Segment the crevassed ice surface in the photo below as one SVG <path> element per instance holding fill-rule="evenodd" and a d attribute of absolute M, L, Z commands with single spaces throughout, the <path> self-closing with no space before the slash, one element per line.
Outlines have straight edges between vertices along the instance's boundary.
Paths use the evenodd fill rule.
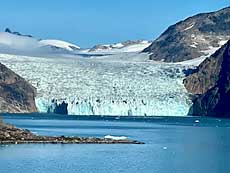
<path fill-rule="evenodd" d="M 156 115 L 163 116 L 185 116 L 188 112 L 191 103 L 182 82 L 184 77 L 182 72 L 183 66 L 179 64 L 170 64 L 148 61 L 148 57 L 146 54 L 130 53 L 122 53 L 124 54 L 111 55 L 100 57 L 85 58 L 79 57 L 58 58 L 38 57 L 32 57 L 0 54 L 0 62 L 4 64 L 30 82 L 37 88 L 38 94 L 36 98 L 36 104 L 40 112 L 47 112 L 53 105 L 52 100 L 55 99 L 59 104 L 63 102 L 68 103 L 68 114 L 73 115 L 143 115 L 152 116 Z"/>

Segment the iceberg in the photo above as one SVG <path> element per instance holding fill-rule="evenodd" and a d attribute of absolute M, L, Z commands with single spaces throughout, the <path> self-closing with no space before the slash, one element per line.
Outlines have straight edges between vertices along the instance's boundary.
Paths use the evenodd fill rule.
<path fill-rule="evenodd" d="M 107 139 L 118 140 L 126 140 L 129 139 L 125 136 L 115 136 L 107 135 L 103 138 Z"/>

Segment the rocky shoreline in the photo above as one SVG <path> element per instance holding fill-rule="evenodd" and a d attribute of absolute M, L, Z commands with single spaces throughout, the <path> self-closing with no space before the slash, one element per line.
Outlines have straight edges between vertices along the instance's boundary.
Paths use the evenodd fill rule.
<path fill-rule="evenodd" d="M 46 136 L 42 136 L 34 134 L 28 130 L 20 129 L 13 126 L 12 125 L 4 124 L 0 122 L 0 144 L 145 144 L 142 142 L 131 140 L 125 139 L 127 140 L 117 140 L 101 138 L 97 138 L 73 137 L 60 136 L 58 137 Z"/>

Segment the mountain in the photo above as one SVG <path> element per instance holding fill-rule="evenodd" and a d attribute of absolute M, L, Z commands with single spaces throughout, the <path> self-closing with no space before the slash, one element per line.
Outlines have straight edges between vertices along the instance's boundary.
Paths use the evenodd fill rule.
<path fill-rule="evenodd" d="M 198 97 L 194 99 L 192 108 L 190 110 L 191 115 L 199 116 L 226 117 L 230 118 L 230 105 L 229 107 L 230 99 L 230 40 L 225 45 L 209 58 L 207 59 L 198 67 L 197 72 L 193 74 L 186 79 L 185 86 L 191 91 L 196 94 L 202 93 Z"/>
<path fill-rule="evenodd" d="M 192 59 L 197 58 L 203 56 L 209 56 L 213 53 L 218 49 L 230 39 L 230 6 L 221 10 L 215 12 L 198 14 L 192 17 L 190 17 L 171 26 L 158 38 L 148 47 L 143 51 L 151 54 L 150 57 L 151 60 L 170 62 L 178 62 Z"/>
<path fill-rule="evenodd" d="M 25 113 L 36 112 L 37 110 L 35 104 L 36 89 L 24 79 L 12 71 L 2 64 L 0 62 L 0 111 L 2 112 L 15 113 Z"/>
<path fill-rule="evenodd" d="M 25 36 L 22 36 L 14 34 L 7 32 L 0 32 L 0 51 L 14 50 L 21 51 L 33 51 L 39 47 L 38 45 L 38 41 L 34 38 Z"/>
<path fill-rule="evenodd" d="M 12 32 L 8 27 L 7 29 L 6 27 L 5 32 L 16 35 L 20 36 L 31 37 L 33 36 L 30 35 L 25 35 L 18 32 Z"/>
<path fill-rule="evenodd" d="M 66 50 L 71 51 L 79 50 L 80 48 L 80 47 L 70 43 L 64 41 L 58 40 L 40 40 L 39 43 L 44 46 L 48 46 L 55 47 L 57 49 L 62 49 Z"/>
<path fill-rule="evenodd" d="M 210 88 L 214 87 L 218 79 L 221 68 L 221 64 L 223 63 L 223 55 L 225 50 L 225 46 L 224 46 L 218 50 L 212 55 L 204 60 L 194 71 L 193 74 L 189 75 L 184 81 L 184 84 L 187 90 L 192 93 L 195 94 L 203 94 L 207 92 Z"/>
<path fill-rule="evenodd" d="M 139 40 L 131 41 L 129 40 L 124 42 L 111 44 L 103 45 L 97 45 L 90 49 L 88 52 L 95 52 L 111 53 L 122 52 L 139 52 L 143 50 L 151 44 L 151 42 L 143 40 Z"/>
<path fill-rule="evenodd" d="M 4 32 L 0 32 L 0 52 L 3 53 L 19 54 L 32 55 L 54 54 L 61 53 L 71 54 L 75 51 L 80 49 L 80 47 L 70 43 L 64 41 L 58 40 L 52 40 L 46 39 L 48 40 L 37 39 L 33 37 L 30 35 L 24 35 L 18 32 L 12 32 L 8 27 Z"/>

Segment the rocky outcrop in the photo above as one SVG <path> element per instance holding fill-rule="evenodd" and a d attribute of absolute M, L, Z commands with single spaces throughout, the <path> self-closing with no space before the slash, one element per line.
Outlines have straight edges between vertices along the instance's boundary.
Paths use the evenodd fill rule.
<path fill-rule="evenodd" d="M 117 140 L 102 138 L 95 138 L 75 137 L 70 137 L 62 136 L 58 137 L 46 136 L 42 136 L 36 135 L 31 132 L 28 130 L 20 129 L 15 127 L 11 125 L 5 124 L 2 122 L 0 122 L 0 144 L 144 144 L 144 143 L 132 140 L 125 139 L 123 140 Z"/>
<path fill-rule="evenodd" d="M 151 42 L 143 40 L 129 40 L 119 43 L 110 44 L 104 45 L 96 45 L 89 50 L 89 52 L 103 51 L 115 49 L 119 49 L 117 50 L 125 48 L 129 46 L 145 44 L 145 45 L 149 45 Z"/>
<path fill-rule="evenodd" d="M 6 27 L 5 32 L 10 33 L 15 35 L 28 37 L 32 38 L 32 36 L 30 35 L 25 35 L 18 32 L 12 32 L 8 27 L 7 29 Z"/>
<path fill-rule="evenodd" d="M 37 112 L 36 106 L 35 103 L 36 89 L 24 79 L 12 71 L 2 64 L 0 62 L 0 111 L 2 112 L 15 113 L 26 113 Z"/>
<path fill-rule="evenodd" d="M 169 27 L 166 31 L 147 48 L 143 51 L 151 54 L 150 59 L 159 61 L 172 62 L 178 62 L 193 59 L 202 56 L 208 56 L 213 53 L 217 49 L 223 45 L 230 37 L 230 7 L 228 7 L 216 12 L 204 13 L 196 15 Z"/>
<path fill-rule="evenodd" d="M 210 88 L 214 87 L 216 83 L 219 78 L 219 74 L 221 69 L 221 64 L 222 66 L 224 56 L 223 56 L 226 50 L 226 46 L 223 46 L 212 55 L 211 56 L 207 58 L 195 69 L 193 74 L 189 75 L 184 81 L 184 84 L 186 88 L 190 93 L 197 94 L 203 94 L 207 92 Z"/>
<path fill-rule="evenodd" d="M 230 100 L 230 40 L 225 45 L 212 56 L 206 60 L 203 64 L 202 68 L 198 69 L 198 72 L 187 78 L 186 81 L 187 88 L 189 88 L 189 83 L 191 86 L 193 81 L 196 81 L 196 84 L 191 87 L 191 90 L 195 93 L 202 93 L 198 97 L 194 99 L 192 107 L 189 114 L 197 116 L 204 116 L 219 117 L 230 118 L 230 104 L 229 106 Z M 211 80 L 210 83 L 206 81 Z M 201 82 L 201 84 L 198 83 Z"/>

